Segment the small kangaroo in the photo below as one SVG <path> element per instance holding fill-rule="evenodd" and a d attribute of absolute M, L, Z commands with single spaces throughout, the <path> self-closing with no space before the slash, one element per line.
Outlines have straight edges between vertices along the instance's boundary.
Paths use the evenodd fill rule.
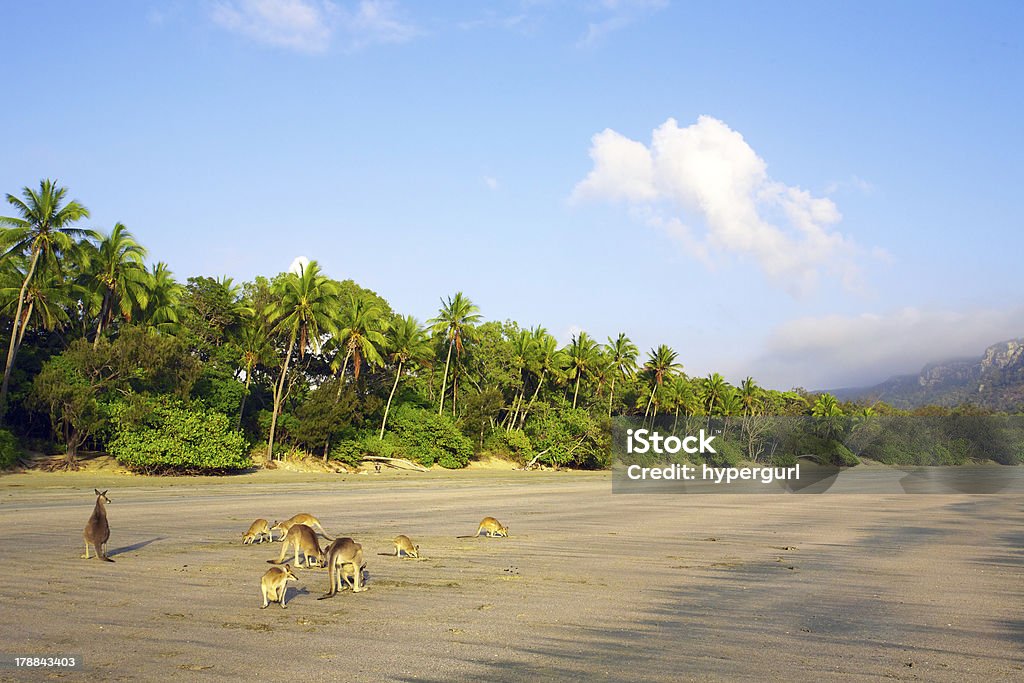
<path fill-rule="evenodd" d="M 361 592 L 368 589 L 362 583 L 365 562 L 361 545 L 349 537 L 336 539 L 327 549 L 327 557 L 326 566 L 329 572 L 330 584 L 329 592 L 317 599 L 326 599 L 334 596 L 343 589 L 342 582 L 348 584 L 354 592 Z"/>
<path fill-rule="evenodd" d="M 297 524 L 303 524 L 319 532 L 327 541 L 333 541 L 334 539 L 328 535 L 317 518 L 309 514 L 304 513 L 300 513 L 283 522 L 275 522 L 271 529 L 271 535 L 273 531 L 280 531 L 282 535 L 282 541 L 291 527 Z"/>
<path fill-rule="evenodd" d="M 267 560 L 271 564 L 283 564 L 290 546 L 294 546 L 295 552 L 295 563 L 297 568 L 311 568 L 310 561 L 315 560 L 317 567 L 323 564 L 324 558 L 315 533 L 312 528 L 303 524 L 295 524 L 289 530 L 283 541 L 280 557 L 277 561 Z M 303 563 L 298 562 L 300 549 L 304 555 Z"/>
<path fill-rule="evenodd" d="M 292 571 L 290 565 L 286 564 L 284 568 L 278 567 L 272 567 L 264 574 L 261 580 L 261 590 L 263 598 L 263 604 L 261 609 L 265 609 L 271 602 L 279 602 L 282 608 L 286 608 L 286 603 L 287 581 L 298 581 L 297 577 Z"/>
<path fill-rule="evenodd" d="M 258 543 L 262 543 L 265 536 L 268 540 L 272 540 L 272 536 L 268 522 L 264 519 L 257 519 L 252 524 L 247 531 L 243 535 L 243 545 Z"/>
<path fill-rule="evenodd" d="M 105 503 L 111 502 L 107 495 L 107 491 L 99 492 L 97 488 L 93 490 L 97 497 L 94 509 L 85 527 L 83 534 L 85 545 L 85 553 L 81 558 L 90 560 L 89 545 L 93 545 L 98 558 L 108 562 L 114 562 L 112 558 L 107 557 L 105 547 L 110 535 L 110 530 L 105 507 Z"/>
<path fill-rule="evenodd" d="M 509 537 L 509 528 L 504 526 L 496 519 L 492 517 L 485 517 L 480 523 L 475 535 L 459 536 L 456 538 L 468 538 L 477 537 L 483 535 L 490 537 Z"/>
<path fill-rule="evenodd" d="M 398 535 L 393 541 L 395 548 L 395 556 L 399 557 L 403 555 L 414 558 L 418 558 L 418 553 L 419 545 L 414 546 L 410 538 L 404 535 Z"/>

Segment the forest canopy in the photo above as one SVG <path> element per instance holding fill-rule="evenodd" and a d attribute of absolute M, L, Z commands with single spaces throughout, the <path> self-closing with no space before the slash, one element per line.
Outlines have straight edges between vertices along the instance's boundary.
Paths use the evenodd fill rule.
<path fill-rule="evenodd" d="M 53 180 L 9 194 L 0 226 L 0 339 L 5 357 L 0 399 L 0 467 L 10 466 L 27 449 L 65 453 L 65 466 L 75 468 L 79 449 L 108 452 L 126 466 L 141 472 L 226 472 L 299 453 L 356 466 L 365 456 L 404 458 L 425 466 L 462 467 L 481 454 L 496 454 L 521 463 L 596 469 L 610 466 L 613 419 L 627 418 L 676 430 L 703 416 L 723 422 L 726 460 L 785 461 L 787 454 L 766 449 L 767 416 L 804 416 L 808 425 L 800 447 L 816 448 L 837 464 L 855 465 L 858 457 L 845 446 L 854 430 L 878 415 L 908 414 L 878 402 L 868 405 L 840 402 L 829 394 L 764 389 L 751 376 L 734 386 L 717 373 L 690 377 L 678 351 L 663 343 L 643 354 L 624 332 L 602 341 L 580 331 L 563 347 L 544 327 L 488 320 L 465 292 L 444 295 L 432 317 L 424 320 L 394 310 L 382 296 L 350 280 L 333 278 L 314 260 L 295 270 L 237 282 L 228 277 L 191 276 L 180 281 L 165 262 L 154 260 L 129 227 L 119 223 L 104 231 L 85 227 L 90 211 Z M 896 464 L 920 457 L 920 446 L 891 449 L 880 457 Z M 972 410 L 929 408 L 917 413 L 959 415 Z M 961 444 L 948 457 L 959 463 L 970 456 Z"/>

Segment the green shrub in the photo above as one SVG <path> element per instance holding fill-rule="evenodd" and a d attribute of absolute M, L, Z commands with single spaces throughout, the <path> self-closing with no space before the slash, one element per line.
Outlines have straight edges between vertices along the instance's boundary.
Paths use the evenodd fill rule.
<path fill-rule="evenodd" d="M 460 432 L 451 418 L 446 414 L 439 415 L 430 410 L 407 406 L 403 406 L 394 412 L 394 417 L 390 424 L 395 436 L 396 451 L 403 453 L 405 457 L 427 467 L 437 463 L 446 468 L 452 469 L 465 467 L 473 453 L 472 441 Z"/>
<path fill-rule="evenodd" d="M 178 472 L 183 473 L 215 473 L 247 468 L 253 464 L 247 453 L 247 444 L 242 434 L 232 428 L 230 419 L 223 413 L 166 398 L 137 398 L 132 401 L 113 404 L 110 411 L 114 426 L 112 439 L 108 445 L 109 452 L 122 464 L 131 469 L 148 473 Z"/>
<path fill-rule="evenodd" d="M 14 465 L 23 455 L 23 451 L 17 438 L 8 431 L 4 429 L 0 429 L 0 469 L 7 469 Z"/>

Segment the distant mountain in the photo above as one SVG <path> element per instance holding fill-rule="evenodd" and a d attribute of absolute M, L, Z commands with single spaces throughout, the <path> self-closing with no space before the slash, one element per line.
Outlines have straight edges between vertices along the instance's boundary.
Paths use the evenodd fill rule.
<path fill-rule="evenodd" d="M 835 390 L 831 392 L 841 400 L 881 400 L 893 406 L 906 409 L 926 405 L 956 406 L 962 404 L 970 404 L 1000 410 L 1024 410 L 1024 339 L 1016 339 L 992 345 L 987 348 L 981 358 L 952 360 L 926 365 L 919 374 L 894 377 L 872 387 Z"/>

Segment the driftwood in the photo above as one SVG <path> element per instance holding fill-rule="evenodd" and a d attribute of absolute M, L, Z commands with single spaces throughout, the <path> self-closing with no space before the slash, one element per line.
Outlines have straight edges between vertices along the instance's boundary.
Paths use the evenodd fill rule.
<path fill-rule="evenodd" d="M 389 466 L 401 469 L 409 469 L 422 472 L 428 472 L 428 469 L 420 465 L 404 459 L 390 458 L 379 456 L 363 456 L 362 461 L 381 462 Z"/>
<path fill-rule="evenodd" d="M 536 464 L 539 458 L 551 449 L 546 449 L 536 454 L 532 460 L 524 466 L 523 470 L 529 470 L 536 466 Z"/>

